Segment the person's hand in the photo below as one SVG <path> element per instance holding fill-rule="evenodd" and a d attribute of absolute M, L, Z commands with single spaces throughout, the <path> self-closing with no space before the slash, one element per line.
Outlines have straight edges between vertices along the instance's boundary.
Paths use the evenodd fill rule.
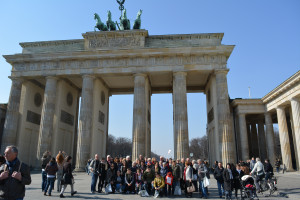
<path fill-rule="evenodd" d="M 191 182 L 191 180 L 188 181 Z"/>
<path fill-rule="evenodd" d="M 251 175 L 252 175 L 251 171 L 250 174 Z"/>
<path fill-rule="evenodd" d="M 20 172 L 18 172 L 14 171 L 12 175 L 12 177 L 20 181 L 22 180 L 22 176 Z"/>
<path fill-rule="evenodd" d="M 8 178 L 9 176 L 9 172 L 7 171 L 5 171 L 1 173 L 0 176 L 0 180 L 3 180 Z"/>

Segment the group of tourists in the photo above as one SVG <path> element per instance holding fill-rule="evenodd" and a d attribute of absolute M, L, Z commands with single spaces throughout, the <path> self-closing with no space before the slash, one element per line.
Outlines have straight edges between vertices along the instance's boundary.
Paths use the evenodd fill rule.
<path fill-rule="evenodd" d="M 95 158 L 88 161 L 86 169 L 88 174 L 91 173 L 92 178 L 91 187 L 91 192 L 95 193 L 97 188 L 97 192 L 132 194 L 141 194 L 154 195 L 154 197 L 180 195 L 183 190 L 186 197 L 192 197 L 193 192 L 199 192 L 200 198 L 208 198 L 209 194 L 208 190 L 210 175 L 211 173 L 217 181 L 218 191 L 219 197 L 229 199 L 233 198 L 232 192 L 233 190 L 236 198 L 240 196 L 242 187 L 241 182 L 241 178 L 245 175 L 251 175 L 256 174 L 255 185 L 259 193 L 260 190 L 259 183 L 265 175 L 265 181 L 271 178 L 274 169 L 267 158 L 264 165 L 259 158 L 249 160 L 245 162 L 241 161 L 236 164 L 227 163 L 224 168 L 222 162 L 215 162 L 211 169 L 208 163 L 200 159 L 196 161 L 189 158 L 178 160 L 166 159 L 162 157 L 157 161 L 156 158 L 145 158 L 141 155 L 133 162 L 129 155 L 126 158 L 118 157 L 113 158 L 109 155 L 105 158 L 100 159 L 96 153 Z M 96 184 L 99 178 L 98 185 Z"/>
<path fill-rule="evenodd" d="M 242 187 L 241 182 L 242 176 L 256 174 L 255 183 L 256 191 L 260 192 L 260 183 L 264 177 L 266 182 L 273 176 L 273 167 L 267 158 L 263 164 L 259 158 L 253 158 L 245 162 L 241 161 L 235 165 L 228 163 L 223 168 L 223 163 L 215 161 L 211 169 L 208 163 L 200 159 L 196 161 L 189 158 L 178 160 L 167 159 L 160 157 L 158 161 L 154 158 L 144 158 L 141 154 L 137 160 L 132 161 L 130 155 L 125 158 L 119 157 L 112 158 L 109 154 L 106 158 L 99 159 L 97 153 L 94 158 L 89 161 L 86 168 L 88 173 L 91 173 L 92 178 L 91 185 L 91 193 L 108 193 L 139 194 L 142 196 L 149 196 L 153 195 L 155 197 L 164 196 L 168 197 L 184 193 L 186 197 L 192 197 L 193 193 L 199 192 L 200 197 L 206 199 L 209 195 L 209 180 L 212 173 L 217 182 L 219 198 L 232 199 L 233 190 L 236 198 L 241 194 Z M 0 199 L 11 199 L 22 200 L 25 195 L 25 185 L 31 184 L 30 168 L 18 159 L 18 149 L 14 146 L 8 146 L 5 151 L 4 156 L 0 156 Z M 74 178 L 72 174 L 72 157 L 63 152 L 57 154 L 56 158 L 52 157 L 51 152 L 47 151 L 43 154 L 42 161 L 42 190 L 45 196 L 50 196 L 54 187 L 55 180 L 57 180 L 56 188 L 59 193 L 61 198 L 65 198 L 64 193 L 69 184 L 71 187 L 71 196 L 77 193 L 74 189 Z"/>

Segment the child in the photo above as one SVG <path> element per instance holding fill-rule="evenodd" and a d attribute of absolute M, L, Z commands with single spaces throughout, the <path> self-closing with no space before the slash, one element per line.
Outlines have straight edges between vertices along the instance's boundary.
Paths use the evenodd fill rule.
<path fill-rule="evenodd" d="M 124 193 L 135 193 L 134 184 L 134 176 L 131 171 L 131 168 L 127 168 L 127 171 L 125 175 L 125 188 Z"/>
<path fill-rule="evenodd" d="M 141 169 L 139 168 L 138 167 L 135 175 L 136 185 L 136 192 L 138 193 L 141 189 L 143 184 L 142 177 Z"/>
<path fill-rule="evenodd" d="M 167 186 L 167 194 L 166 195 L 170 196 L 171 194 L 172 187 L 173 183 L 173 176 L 171 172 L 168 172 L 166 178 L 165 177 L 165 182 Z"/>

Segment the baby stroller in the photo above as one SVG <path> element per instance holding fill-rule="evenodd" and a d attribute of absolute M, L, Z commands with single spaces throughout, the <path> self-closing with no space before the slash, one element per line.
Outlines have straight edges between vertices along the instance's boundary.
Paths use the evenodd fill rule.
<path fill-rule="evenodd" d="M 257 197 L 256 190 L 254 182 L 254 178 L 252 176 L 248 175 L 244 175 L 241 179 L 241 187 L 242 185 L 241 198 L 242 200 L 246 200 L 251 199 L 249 200 L 256 199 L 258 200 L 259 198 Z"/>

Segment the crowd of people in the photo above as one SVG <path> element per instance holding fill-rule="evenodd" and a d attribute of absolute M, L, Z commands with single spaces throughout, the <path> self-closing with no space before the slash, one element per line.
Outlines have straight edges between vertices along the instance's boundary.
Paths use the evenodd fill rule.
<path fill-rule="evenodd" d="M 256 174 L 255 185 L 259 193 L 260 189 L 259 183 L 264 176 L 267 182 L 273 174 L 273 168 L 268 159 L 266 159 L 264 165 L 259 158 L 249 160 L 245 162 L 241 161 L 235 165 L 227 162 L 224 169 L 222 162 L 217 162 L 210 168 L 208 162 L 201 160 L 191 160 L 190 158 L 178 160 L 166 159 L 162 157 L 158 160 L 155 158 L 145 158 L 141 155 L 133 162 L 129 155 L 125 158 L 119 157 L 112 158 L 109 154 L 106 158 L 99 159 L 97 153 L 94 159 L 90 159 L 87 164 L 86 171 L 92 176 L 91 189 L 92 194 L 96 192 L 100 193 L 105 192 L 107 193 L 140 194 L 144 189 L 148 195 L 154 195 L 154 197 L 163 196 L 169 197 L 175 195 L 181 195 L 181 189 L 187 197 L 192 197 L 193 192 L 199 192 L 200 198 L 208 199 L 209 193 L 208 187 L 211 173 L 217 181 L 218 193 L 220 198 L 232 199 L 232 190 L 236 198 L 241 194 L 241 178 L 245 175 L 251 175 Z"/>
<path fill-rule="evenodd" d="M 86 168 L 87 173 L 91 175 L 91 193 L 100 193 L 104 192 L 108 194 L 114 193 L 133 194 L 139 194 L 142 196 L 149 196 L 153 195 L 154 197 L 180 195 L 184 193 L 186 197 L 191 197 L 195 192 L 199 193 L 200 197 L 205 199 L 209 197 L 209 181 L 212 175 L 213 175 L 217 182 L 219 198 L 232 199 L 233 190 L 236 198 L 241 194 L 242 185 L 241 180 L 244 175 L 251 175 L 256 174 L 255 182 L 256 190 L 260 192 L 260 183 L 264 177 L 266 182 L 271 179 L 273 172 L 273 167 L 267 158 L 263 164 L 259 158 L 253 158 L 245 162 L 241 161 L 236 164 L 227 163 L 223 168 L 223 162 L 216 162 L 210 167 L 208 162 L 200 159 L 196 160 L 192 160 L 189 158 L 179 160 L 167 159 L 160 157 L 158 161 L 154 158 L 144 158 L 141 154 L 137 160 L 132 161 L 130 155 L 125 158 L 108 156 L 100 159 L 96 153 L 94 158 L 88 161 Z M 7 146 L 4 156 L 0 156 L 0 199 L 13 199 L 22 200 L 25 195 L 25 185 L 31 184 L 30 168 L 24 163 L 18 159 L 18 149 L 14 146 Z M 49 151 L 43 153 L 42 162 L 42 190 L 45 196 L 51 196 L 55 181 L 57 181 L 56 189 L 59 193 L 61 198 L 65 198 L 64 193 L 68 185 L 70 185 L 72 196 L 77 193 L 74 189 L 74 178 L 72 174 L 73 169 L 72 164 L 72 157 L 67 155 L 63 152 L 59 152 L 54 159 Z M 275 166 L 279 165 L 280 160 L 276 160 Z"/>

